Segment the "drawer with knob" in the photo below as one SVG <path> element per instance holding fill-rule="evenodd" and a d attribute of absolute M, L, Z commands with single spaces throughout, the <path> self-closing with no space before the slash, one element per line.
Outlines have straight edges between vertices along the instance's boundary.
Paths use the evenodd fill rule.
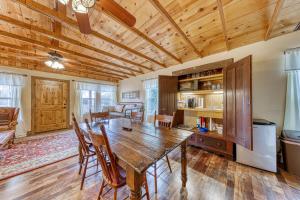
<path fill-rule="evenodd" d="M 220 150 L 225 151 L 226 149 L 226 141 L 217 139 L 215 138 L 207 137 L 199 135 L 198 134 L 197 143 L 198 141 L 199 145 L 202 145 L 214 148 Z"/>

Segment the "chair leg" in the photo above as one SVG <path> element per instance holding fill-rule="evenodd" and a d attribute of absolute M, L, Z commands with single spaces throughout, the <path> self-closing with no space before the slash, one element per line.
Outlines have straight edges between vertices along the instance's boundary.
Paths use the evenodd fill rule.
<path fill-rule="evenodd" d="M 98 198 L 98 200 L 100 200 L 102 194 L 105 184 L 104 180 L 102 180 L 102 181 L 99 193 Z"/>
<path fill-rule="evenodd" d="M 150 200 L 149 190 L 148 185 L 146 173 L 145 172 L 144 181 L 145 186 L 146 196 L 147 200 Z"/>
<path fill-rule="evenodd" d="M 172 172 L 171 166 L 169 160 L 168 155 L 167 154 L 166 157 L 167 162 L 170 172 L 171 174 Z"/>
<path fill-rule="evenodd" d="M 84 170 L 82 176 L 82 178 L 80 190 L 82 190 L 85 178 L 86 174 L 87 168 L 89 157 L 88 155 L 85 160 L 86 164 L 85 162 Z"/>
<path fill-rule="evenodd" d="M 118 192 L 117 188 L 115 188 L 114 193 L 114 200 L 117 200 L 117 192 Z"/>
<path fill-rule="evenodd" d="M 157 165 L 155 162 L 154 167 L 154 177 L 155 189 L 155 193 L 157 193 Z"/>
<path fill-rule="evenodd" d="M 79 174 L 78 172 L 79 176 L 81 174 L 82 166 L 83 164 L 81 160 L 79 162 L 80 165 L 79 170 Z"/>

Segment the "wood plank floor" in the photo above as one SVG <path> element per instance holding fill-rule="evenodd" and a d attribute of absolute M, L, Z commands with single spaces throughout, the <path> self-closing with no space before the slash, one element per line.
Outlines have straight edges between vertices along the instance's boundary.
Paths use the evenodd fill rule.
<path fill-rule="evenodd" d="M 300 191 L 288 186 L 282 173 L 276 174 L 241 165 L 193 147 L 188 147 L 188 184 L 187 184 L 189 199 L 194 200 L 250 199 L 268 199 L 293 200 L 300 199 Z M 25 200 L 29 199 L 34 200 L 48 200 L 52 199 L 57 200 L 81 200 L 79 199 L 90 200 L 97 199 L 101 178 L 101 173 L 87 178 L 83 191 L 80 191 L 80 177 L 78 174 L 78 158 L 74 157 L 58 163 L 44 167 L 22 175 L 0 182 L 0 200 Z M 158 188 L 159 192 L 155 196 L 153 177 L 148 176 L 149 188 L 150 186 L 151 199 L 168 200 L 179 199 L 179 192 L 181 184 L 180 167 L 180 152 L 177 150 L 170 155 L 173 174 L 169 173 L 167 166 L 164 166 L 159 169 L 163 172 L 158 181 Z M 125 187 L 118 192 L 119 199 L 124 199 L 129 193 L 128 189 Z M 105 195 L 104 199 L 112 199 L 112 190 Z M 94 168 L 88 172 L 94 172 Z"/>

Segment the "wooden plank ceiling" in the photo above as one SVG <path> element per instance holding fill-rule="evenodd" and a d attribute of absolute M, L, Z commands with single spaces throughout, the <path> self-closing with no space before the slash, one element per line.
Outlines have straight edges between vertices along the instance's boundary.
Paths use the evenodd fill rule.
<path fill-rule="evenodd" d="M 88 35 L 80 34 L 75 17 L 69 6 L 66 11 L 56 7 L 55 0 L 1 0 L 0 5 L 0 64 L 13 67 L 44 71 L 116 82 L 123 79 L 152 71 L 216 53 L 226 51 L 259 41 L 268 39 L 292 32 L 300 21 L 300 0 L 115 0 L 119 4 L 136 17 L 136 25 L 131 28 L 111 17 L 100 9 L 99 2 L 89 11 L 89 18 L 93 32 Z M 45 66 L 44 62 L 48 57 L 48 52 L 55 50 L 64 56 L 65 69 L 58 71 L 53 70 Z"/>

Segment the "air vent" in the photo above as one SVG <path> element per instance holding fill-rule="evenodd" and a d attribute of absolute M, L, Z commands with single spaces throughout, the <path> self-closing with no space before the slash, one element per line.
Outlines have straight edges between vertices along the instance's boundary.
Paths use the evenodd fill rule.
<path fill-rule="evenodd" d="M 294 31 L 299 31 L 300 29 L 300 23 L 298 23 L 295 28 Z"/>

